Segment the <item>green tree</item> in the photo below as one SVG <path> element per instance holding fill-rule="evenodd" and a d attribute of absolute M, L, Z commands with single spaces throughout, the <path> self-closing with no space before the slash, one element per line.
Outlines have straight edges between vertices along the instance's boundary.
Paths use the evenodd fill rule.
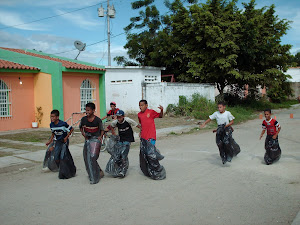
<path fill-rule="evenodd" d="M 292 57 L 290 58 L 289 65 L 292 67 L 300 66 L 300 52 L 296 53 L 295 56 L 293 54 Z"/>
<path fill-rule="evenodd" d="M 279 86 L 286 81 L 287 76 L 283 73 L 288 69 L 289 63 L 291 56 L 289 52 L 292 45 L 281 45 L 281 37 L 284 36 L 289 28 L 290 21 L 284 20 L 279 20 L 277 15 L 275 15 L 275 6 L 273 5 L 259 9 L 255 9 L 255 1 L 251 0 L 248 4 L 243 4 L 245 9 L 241 19 L 241 28 L 240 49 L 238 57 L 238 64 L 237 68 L 243 78 L 240 80 L 239 85 L 248 84 L 253 87 L 260 85 L 270 87 L 277 85 Z"/>
<path fill-rule="evenodd" d="M 131 23 L 124 29 L 127 33 L 127 42 L 124 48 L 127 49 L 128 58 L 118 56 L 113 59 L 120 65 L 133 65 L 136 61 L 137 65 L 146 66 L 167 67 L 163 74 L 174 74 L 175 76 L 179 76 L 183 74 L 186 74 L 188 62 L 184 61 L 184 57 L 181 53 L 179 46 L 173 39 L 171 28 L 171 21 L 169 15 L 161 15 L 154 4 L 155 0 L 143 0 L 132 2 L 132 8 L 136 10 L 140 9 L 139 15 L 130 19 Z M 165 1 L 166 6 L 169 7 L 170 3 Z M 187 1 L 191 3 L 197 2 L 194 0 Z M 133 34 L 133 30 L 138 31 Z"/>
<path fill-rule="evenodd" d="M 211 0 L 204 4 L 194 4 L 188 10 L 184 8 L 181 2 L 177 0 L 173 4 L 172 26 L 173 30 L 173 35 L 182 41 L 184 44 L 181 49 L 186 57 L 190 60 L 188 66 L 189 67 L 188 74 L 195 79 L 203 82 L 216 83 L 218 89 L 222 94 L 225 87 L 229 84 L 236 83 L 236 81 L 240 76 L 239 72 L 236 70 L 237 60 L 239 48 L 238 44 L 240 25 L 239 19 L 240 15 L 239 11 L 236 6 L 236 1 Z"/>
<path fill-rule="evenodd" d="M 178 76 L 179 80 L 187 82 L 198 82 L 215 83 L 221 95 L 227 85 L 238 85 L 241 89 L 246 83 L 254 89 L 257 85 L 266 86 L 269 90 L 275 87 L 288 87 L 286 80 L 288 76 L 284 74 L 290 64 L 292 57 L 289 52 L 292 45 L 281 45 L 281 38 L 288 31 L 290 21 L 280 20 L 276 14 L 274 4 L 268 7 L 256 8 L 255 0 L 243 4 L 244 10 L 237 8 L 237 0 L 209 0 L 205 3 L 198 3 L 194 0 L 187 1 L 191 4 L 187 7 L 183 0 L 164 1 L 170 12 L 161 16 L 154 4 L 155 0 L 140 0 L 132 3 L 132 9 L 144 9 L 139 12 L 139 16 L 131 18 L 131 22 L 125 29 L 127 33 L 127 43 L 124 47 L 128 50 L 129 60 L 122 58 L 118 58 L 119 63 L 125 64 L 134 60 L 140 65 L 147 66 L 162 66 L 167 68 L 166 73 L 173 73 Z M 133 29 L 139 29 L 139 33 L 132 33 Z M 285 95 L 289 92 L 287 88 Z"/>

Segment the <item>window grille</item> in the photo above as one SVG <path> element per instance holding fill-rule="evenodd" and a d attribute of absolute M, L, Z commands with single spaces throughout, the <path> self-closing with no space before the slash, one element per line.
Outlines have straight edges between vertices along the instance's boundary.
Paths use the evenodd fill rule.
<path fill-rule="evenodd" d="M 90 80 L 87 79 L 83 81 L 80 88 L 81 104 L 81 112 L 84 112 L 85 110 L 85 105 L 90 102 L 91 102 L 95 103 L 94 94 L 94 92 L 96 88 L 94 88 Z"/>
<path fill-rule="evenodd" d="M 158 76 L 147 76 L 146 74 L 145 78 L 145 82 L 158 82 L 157 77 Z"/>
<path fill-rule="evenodd" d="M 11 104 L 10 100 L 11 90 L 5 82 L 0 79 L 0 117 L 3 118 L 7 117 L 11 117 Z"/>
<path fill-rule="evenodd" d="M 133 80 L 115 80 L 111 81 L 111 84 L 116 84 L 127 83 L 125 84 L 133 83 Z"/>

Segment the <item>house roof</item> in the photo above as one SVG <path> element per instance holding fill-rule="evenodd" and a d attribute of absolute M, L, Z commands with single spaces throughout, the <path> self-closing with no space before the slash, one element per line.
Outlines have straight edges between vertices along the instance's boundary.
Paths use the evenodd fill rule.
<path fill-rule="evenodd" d="M 0 69 L 15 69 L 32 70 L 41 70 L 38 68 L 29 66 L 13 62 L 8 61 L 6 60 L 0 59 Z"/>
<path fill-rule="evenodd" d="M 21 49 L 8 48 L 0 47 L 2 49 L 10 51 L 15 52 L 22 54 L 28 55 L 41 58 L 58 62 L 61 62 L 64 67 L 68 69 L 86 70 L 101 71 L 105 71 L 105 69 L 88 65 L 87 65 L 80 63 L 76 63 L 71 61 L 65 60 L 58 58 L 51 57 L 47 55 L 45 55 L 29 52 L 25 50 Z"/>

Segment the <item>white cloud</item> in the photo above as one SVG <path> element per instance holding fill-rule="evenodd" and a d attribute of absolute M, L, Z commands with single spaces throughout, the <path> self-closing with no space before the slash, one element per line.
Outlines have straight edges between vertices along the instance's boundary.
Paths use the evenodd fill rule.
<path fill-rule="evenodd" d="M 39 24 L 35 23 L 27 24 L 23 24 L 27 22 L 23 20 L 19 14 L 13 12 L 3 11 L 5 10 L 0 10 L 0 23 L 4 25 L 5 27 L 10 26 L 14 26 L 14 28 L 24 30 L 46 30 Z M 22 24 L 24 25 L 19 25 Z"/>
<path fill-rule="evenodd" d="M 12 34 L 8 32 L 0 30 L 0 46 L 3 47 L 25 49 L 33 49 L 47 53 L 51 54 L 55 54 L 59 56 L 63 56 L 68 58 L 73 59 L 77 56 L 78 50 L 70 51 L 75 48 L 73 44 L 76 39 L 66 37 L 62 37 L 53 35 L 45 34 L 35 34 L 31 36 L 27 37 L 22 35 L 16 34 Z M 107 41 L 99 44 L 91 46 L 87 46 L 85 51 L 80 54 L 77 60 L 103 65 L 107 65 Z M 126 52 L 122 46 L 115 46 L 113 45 L 111 49 L 112 60 L 112 64 L 115 65 L 117 63 L 113 62 L 113 57 L 121 55 L 127 56 Z M 58 54 L 62 52 L 66 53 Z"/>
<path fill-rule="evenodd" d="M 98 26 L 103 26 L 103 20 L 101 21 L 100 19 L 98 20 L 92 18 L 89 14 L 80 12 L 82 13 L 77 13 L 65 14 L 61 16 L 61 17 L 78 26 L 84 29 L 90 30 L 88 29 L 93 29 Z M 56 10 L 57 15 L 58 14 L 62 14 L 65 13 L 64 11 L 60 10 Z M 95 13 L 96 15 L 96 12 Z"/>
<path fill-rule="evenodd" d="M 73 0 L 50 0 L 52 1 L 46 0 L 25 0 L 27 1 L 21 0 L 1 0 L 0 3 L 0 5 L 5 6 L 25 6 L 23 5 L 30 6 L 52 6 L 70 8 L 79 8 L 88 6 L 103 2 L 103 3 L 107 1 L 101 0 L 87 0 L 83 1 Z"/>

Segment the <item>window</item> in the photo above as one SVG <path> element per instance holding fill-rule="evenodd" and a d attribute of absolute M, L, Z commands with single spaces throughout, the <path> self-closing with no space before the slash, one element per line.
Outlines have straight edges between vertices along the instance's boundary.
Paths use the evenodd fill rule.
<path fill-rule="evenodd" d="M 133 80 L 115 80 L 111 81 L 111 84 L 123 84 L 121 83 L 125 84 L 124 83 L 128 84 L 133 82 Z"/>
<path fill-rule="evenodd" d="M 145 78 L 145 82 L 158 82 L 157 77 L 158 76 L 147 76 L 146 74 Z"/>
<path fill-rule="evenodd" d="M 91 82 L 87 79 L 83 81 L 80 88 L 81 104 L 81 112 L 84 112 L 85 110 L 85 105 L 90 102 L 95 102 L 94 96 L 94 92 L 96 88 L 94 88 Z"/>
<path fill-rule="evenodd" d="M 11 115 L 11 103 L 9 97 L 10 99 L 10 93 L 11 91 L 7 85 L 4 81 L 0 80 L 0 117 L 10 117 Z"/>

